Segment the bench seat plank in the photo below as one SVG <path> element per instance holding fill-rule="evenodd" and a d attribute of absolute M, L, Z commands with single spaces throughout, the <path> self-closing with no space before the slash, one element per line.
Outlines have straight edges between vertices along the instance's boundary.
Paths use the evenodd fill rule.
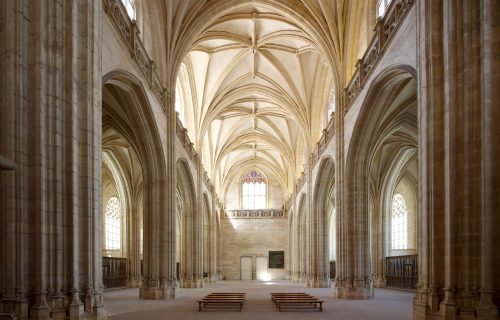
<path fill-rule="evenodd" d="M 199 311 L 203 311 L 202 310 L 203 305 L 205 307 L 209 304 L 238 304 L 239 306 L 239 310 L 241 313 L 244 300 L 245 299 L 202 299 L 197 301 L 199 305 Z"/>
<path fill-rule="evenodd" d="M 275 301 L 279 311 L 281 311 L 282 304 L 312 304 L 316 307 L 317 304 L 319 304 L 319 311 L 323 311 L 323 309 L 322 305 L 325 301 L 324 300 L 312 299 L 279 299 Z"/>

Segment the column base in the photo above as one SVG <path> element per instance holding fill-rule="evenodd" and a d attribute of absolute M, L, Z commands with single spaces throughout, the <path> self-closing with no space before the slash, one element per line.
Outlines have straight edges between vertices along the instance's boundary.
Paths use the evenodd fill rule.
<path fill-rule="evenodd" d="M 307 281 L 306 283 L 308 288 L 330 288 L 331 286 L 331 282 L 328 274 L 311 274 L 307 276 Z"/>
<path fill-rule="evenodd" d="M 217 281 L 217 275 L 215 274 L 211 274 L 209 278 L 209 283 L 216 283 Z"/>
<path fill-rule="evenodd" d="M 45 292 L 35 292 L 34 295 L 34 299 L 35 303 L 30 308 L 30 319 L 41 320 L 46 320 L 50 319 L 50 310 L 47 301 L 47 293 Z"/>
<path fill-rule="evenodd" d="M 166 287 L 159 288 L 147 287 L 141 287 L 139 291 L 139 297 L 140 299 L 149 300 L 162 300 L 175 299 L 176 295 L 177 288 L 174 286 L 168 286 Z"/>
<path fill-rule="evenodd" d="M 127 281 L 127 287 L 132 288 L 140 288 L 142 280 L 139 278 L 129 278 Z"/>
<path fill-rule="evenodd" d="M 386 280 L 384 276 L 382 275 L 374 275 L 373 278 L 373 286 L 377 288 L 382 288 L 386 287 Z"/>
<path fill-rule="evenodd" d="M 440 301 L 436 298 L 438 289 L 432 285 L 429 289 L 417 286 L 417 289 L 413 304 L 413 319 L 418 320 L 452 320 L 456 319 L 499 320 L 498 308 L 493 301 L 492 296 L 493 291 L 488 290 L 470 291 L 463 291 L 448 288 L 444 288 L 445 294 L 444 298 Z"/>
<path fill-rule="evenodd" d="M 10 314 L 16 316 L 20 319 L 27 319 L 29 312 L 29 304 L 23 293 L 17 295 L 12 297 L 8 297 L 4 296 L 2 300 L 0 300 L 0 313 Z"/>
<path fill-rule="evenodd" d="M 181 279 L 181 288 L 202 288 L 204 287 L 204 283 L 203 279 Z"/>
<path fill-rule="evenodd" d="M 342 299 L 351 299 L 355 300 L 368 299 L 374 299 L 374 292 L 372 284 L 371 279 L 355 279 L 357 280 L 349 279 L 337 279 L 336 284 L 333 290 L 333 296 Z"/>

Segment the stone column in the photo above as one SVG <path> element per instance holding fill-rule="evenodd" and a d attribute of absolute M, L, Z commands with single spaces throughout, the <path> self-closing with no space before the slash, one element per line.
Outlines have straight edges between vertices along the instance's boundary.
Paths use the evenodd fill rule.
<path fill-rule="evenodd" d="M 210 249 L 210 262 L 209 279 L 210 283 L 215 283 L 217 280 L 217 276 L 218 272 L 217 267 L 217 241 L 218 243 L 217 231 L 216 224 L 217 226 L 216 209 L 217 203 L 214 189 L 212 189 L 211 205 L 212 211 L 210 214 L 210 232 L 211 236 Z"/>
<path fill-rule="evenodd" d="M 59 319 L 105 318 L 102 294 L 101 237 L 102 219 L 101 204 L 101 41 L 100 37 L 101 1 L 32 1 L 6 0 L 0 2 L 0 41 L 1 45 L 0 74 L 1 117 L 0 122 L 0 152 L 17 164 L 16 170 L 1 172 L 0 201 L 2 245 L 0 266 L 1 282 L 0 312 L 11 313 L 22 319 Z"/>
<path fill-rule="evenodd" d="M 293 216 L 290 215 L 290 210 L 286 209 L 286 204 L 285 206 L 285 210 L 287 210 L 287 213 L 289 222 L 288 223 L 288 255 L 287 259 L 288 263 L 288 280 L 294 280 L 294 268 L 295 270 L 294 263 L 294 254 L 295 242 L 293 229 L 294 227 L 293 220 Z"/>
<path fill-rule="evenodd" d="M 385 262 L 384 262 L 386 254 L 385 249 L 386 242 L 385 225 L 385 217 L 383 196 L 379 193 L 369 202 L 369 214 L 372 218 L 371 219 L 370 230 L 371 228 L 370 237 L 371 266 L 372 270 L 373 282 L 374 287 L 385 287 L 386 283 L 385 274 Z"/>
<path fill-rule="evenodd" d="M 133 193 L 131 197 L 132 199 L 128 207 L 130 212 L 127 218 L 127 231 L 128 235 L 127 239 L 128 245 L 128 258 L 129 262 L 128 267 L 127 283 L 128 287 L 134 287 L 136 288 L 140 286 L 141 280 L 140 266 L 141 262 L 140 260 L 141 244 L 140 238 L 141 228 L 140 222 L 142 213 L 142 191 L 137 191 L 135 185 L 132 191 Z"/>
<path fill-rule="evenodd" d="M 196 166 L 197 170 L 196 189 L 196 195 L 197 201 L 193 215 L 193 227 L 192 231 L 193 243 L 193 248 L 191 257 L 193 266 L 191 277 L 192 279 L 191 288 L 204 288 L 203 271 L 203 267 L 204 255 L 207 254 L 203 249 L 204 229 L 203 222 L 204 208 L 203 182 L 203 177 L 204 171 L 201 160 L 201 153 L 197 158 Z"/>
<path fill-rule="evenodd" d="M 322 288 L 327 288 L 331 286 L 329 270 L 329 253 L 327 249 L 327 236 L 328 232 L 327 228 L 328 224 L 325 218 L 326 214 L 326 197 L 327 197 L 329 181 L 326 181 L 331 177 L 328 171 L 320 167 L 320 175 L 316 178 L 321 180 L 315 182 L 314 192 L 320 192 L 323 194 L 313 194 L 313 188 L 311 179 L 312 175 L 310 172 L 308 179 L 309 206 L 310 217 L 309 221 L 310 227 L 310 251 L 308 256 L 309 264 L 307 283 L 307 287 Z"/>
<path fill-rule="evenodd" d="M 175 208 L 176 202 L 175 196 L 176 180 L 175 147 L 175 128 L 176 122 L 174 106 L 174 97 L 169 94 L 170 90 L 167 89 L 164 99 L 165 110 L 167 122 L 167 141 L 166 146 L 155 144 L 150 146 L 155 149 L 150 151 L 154 156 L 149 164 L 148 171 L 144 178 L 143 194 L 144 198 L 143 217 L 144 224 L 143 239 L 144 243 L 143 252 L 143 277 L 139 293 L 140 299 L 171 299 L 175 298 L 177 286 L 175 253 L 176 243 L 176 212 Z"/>
<path fill-rule="evenodd" d="M 292 231 L 294 234 L 293 238 L 294 244 L 294 251 L 292 252 L 293 256 L 293 276 L 292 280 L 295 284 L 301 282 L 300 271 L 300 245 L 299 241 L 300 237 L 300 213 L 299 208 L 297 202 L 297 195 L 294 191 L 293 198 L 293 207 L 295 208 L 294 213 L 295 217 L 293 217 L 294 221 L 292 223 L 293 230 Z"/>
<path fill-rule="evenodd" d="M 500 257 L 495 251 L 500 240 L 500 199 L 500 171 L 495 165 L 500 155 L 500 105 L 497 97 L 500 86 L 499 76 L 500 34 L 500 2 L 487 0 L 475 1 L 451 1 L 419 0 L 418 4 L 419 108 L 419 181 L 419 202 L 421 242 L 419 248 L 419 282 L 414 303 L 414 319 L 499 319 L 498 306 L 500 302 Z"/>
<path fill-rule="evenodd" d="M 360 175 L 355 175 L 357 169 L 351 166 L 349 174 L 347 169 L 344 139 L 344 121 L 346 97 L 344 91 L 344 95 L 338 97 L 342 104 L 335 113 L 335 131 L 336 145 L 335 166 L 336 212 L 337 216 L 336 231 L 336 273 L 335 286 L 333 292 L 335 297 L 347 299 L 373 299 L 373 285 L 371 276 L 370 259 L 368 213 L 368 204 L 363 200 L 367 200 L 366 187 L 367 181 Z"/>
<path fill-rule="evenodd" d="M 176 259 L 177 239 L 176 228 L 177 224 L 176 193 L 176 184 L 177 180 L 176 167 L 176 158 L 175 145 L 177 118 L 175 108 L 175 79 L 173 75 L 167 85 L 164 104 L 167 117 L 167 131 L 166 169 L 166 187 L 164 197 L 166 197 L 166 210 L 164 211 L 166 223 L 164 227 L 165 247 L 164 247 L 166 258 L 164 270 L 167 298 L 176 298 L 176 292 L 179 286 L 177 279 L 177 268 Z M 174 74 L 174 72 L 167 72 L 167 74 Z"/>

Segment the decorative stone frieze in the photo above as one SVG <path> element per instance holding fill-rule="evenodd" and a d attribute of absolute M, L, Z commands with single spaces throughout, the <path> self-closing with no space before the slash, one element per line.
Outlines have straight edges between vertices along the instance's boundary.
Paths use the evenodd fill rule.
<path fill-rule="evenodd" d="M 149 56 L 139 36 L 139 31 L 135 22 L 136 21 L 130 19 L 125 8 L 121 0 L 102 0 L 104 12 L 106 13 L 113 24 L 129 50 L 133 59 L 135 60 L 139 68 L 142 72 L 151 89 L 154 93 L 161 105 L 165 105 L 165 100 L 164 93 L 166 89 L 159 76 L 154 62 Z"/>
<path fill-rule="evenodd" d="M 386 12 L 383 18 L 378 21 L 376 26 L 375 35 L 372 39 L 362 58 L 357 62 L 355 72 L 343 93 L 344 111 L 347 111 L 361 90 L 364 86 L 366 80 L 383 55 L 384 51 L 408 13 L 415 3 L 415 0 L 393 0 Z"/>
<path fill-rule="evenodd" d="M 228 210 L 224 212 L 224 218 L 229 219 L 287 219 L 286 211 L 281 209 L 257 209 L 255 210 Z"/>

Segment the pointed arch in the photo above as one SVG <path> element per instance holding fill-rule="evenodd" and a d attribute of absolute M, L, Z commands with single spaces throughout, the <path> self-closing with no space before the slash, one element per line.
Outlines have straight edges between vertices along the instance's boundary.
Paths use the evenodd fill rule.
<path fill-rule="evenodd" d="M 313 259 L 324 260 L 316 264 L 317 270 L 311 270 L 312 273 L 323 276 L 323 283 L 316 284 L 325 287 L 329 287 L 330 283 L 329 274 L 330 265 L 329 261 L 330 249 L 330 239 L 329 235 L 330 231 L 331 213 L 331 201 L 330 197 L 333 193 L 332 191 L 335 185 L 335 167 L 333 159 L 328 155 L 321 160 L 314 189 L 313 199 L 314 207 L 314 214 L 312 228 L 311 232 L 315 238 L 313 242 L 312 251 Z"/>
<path fill-rule="evenodd" d="M 378 75 L 369 89 L 357 118 L 347 152 L 344 186 L 344 202 L 346 206 L 338 220 L 340 224 L 341 237 L 346 240 L 338 254 L 340 260 L 344 261 L 337 269 L 339 277 L 347 279 L 362 279 L 355 290 L 348 289 L 348 283 L 341 282 L 337 289 L 337 296 L 348 298 L 354 294 L 358 297 L 369 298 L 373 296 L 372 268 L 370 253 L 370 231 L 372 226 L 381 224 L 371 221 L 373 217 L 369 213 L 375 205 L 371 206 L 369 187 L 370 168 L 376 160 L 375 152 L 385 146 L 392 145 L 400 149 L 413 149 L 417 148 L 416 89 L 415 70 L 409 66 L 395 66 Z M 379 187 L 374 185 L 372 191 L 378 193 Z"/>
<path fill-rule="evenodd" d="M 196 262 L 199 257 L 196 256 L 198 243 L 198 237 L 197 232 L 192 232 L 197 229 L 196 225 L 198 217 L 196 215 L 197 195 L 194 180 L 189 167 L 188 161 L 184 158 L 179 158 L 176 164 L 176 178 L 177 192 L 178 196 L 182 202 L 182 207 L 178 208 L 182 210 L 179 214 L 181 220 L 180 224 L 181 228 L 180 242 L 181 240 L 180 251 L 180 271 L 181 287 L 187 288 L 198 287 L 201 275 L 198 272 Z"/>
<path fill-rule="evenodd" d="M 166 250 L 160 250 L 160 243 L 166 242 L 168 236 L 164 228 L 159 227 L 168 222 L 168 217 L 164 209 L 166 205 L 163 193 L 166 188 L 165 182 L 166 168 L 163 146 L 153 110 L 140 80 L 129 72 L 121 70 L 114 70 L 103 76 L 103 115 L 102 124 L 104 133 L 110 130 L 116 131 L 133 150 L 137 156 L 142 172 L 143 211 L 146 213 L 143 218 L 144 228 L 143 241 L 143 265 L 142 284 L 139 296 L 147 299 L 149 290 L 159 290 L 158 286 L 153 288 L 149 284 L 159 283 L 159 279 L 168 278 L 167 255 Z M 140 272 L 140 254 L 139 241 L 135 241 L 134 250 L 137 257 L 132 264 L 135 272 Z M 133 226 L 136 240 L 140 238 L 140 226 L 136 223 Z"/>

